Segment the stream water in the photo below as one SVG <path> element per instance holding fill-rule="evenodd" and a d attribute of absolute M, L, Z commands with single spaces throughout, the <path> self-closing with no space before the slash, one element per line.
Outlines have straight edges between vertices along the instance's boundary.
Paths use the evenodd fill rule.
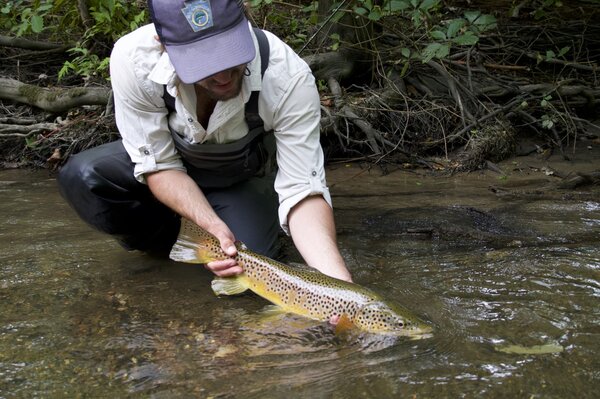
<path fill-rule="evenodd" d="M 415 341 L 352 334 L 337 336 L 329 325 L 290 315 L 273 315 L 264 311 L 267 302 L 253 295 L 217 299 L 210 290 L 211 275 L 200 267 L 154 259 L 142 254 L 125 252 L 107 237 L 85 226 L 59 197 L 55 181 L 47 172 L 0 171 L 0 398 L 68 397 L 103 398 L 131 397 L 168 398 L 426 398 L 453 397 L 593 398 L 600 388 L 600 197 L 598 187 L 567 193 L 528 190 L 552 183 L 553 177 L 539 171 L 504 177 L 479 174 L 435 179 L 419 173 L 395 172 L 383 177 L 378 171 L 362 171 L 355 166 L 342 166 L 330 174 L 340 247 L 356 282 L 395 299 L 434 325 L 433 338 Z M 510 187 L 512 195 L 491 191 L 489 185 Z"/>

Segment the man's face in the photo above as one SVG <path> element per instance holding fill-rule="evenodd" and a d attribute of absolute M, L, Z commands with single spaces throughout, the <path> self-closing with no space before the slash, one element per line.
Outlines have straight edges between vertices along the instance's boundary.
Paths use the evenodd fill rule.
<path fill-rule="evenodd" d="M 241 90 L 246 64 L 242 64 L 210 76 L 194 84 L 201 90 L 201 92 L 213 100 L 222 101 L 231 99 L 237 96 Z"/>

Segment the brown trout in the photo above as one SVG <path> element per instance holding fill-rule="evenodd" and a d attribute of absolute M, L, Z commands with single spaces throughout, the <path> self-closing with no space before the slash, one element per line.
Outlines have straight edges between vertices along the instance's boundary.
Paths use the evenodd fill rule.
<path fill-rule="evenodd" d="M 297 314 L 325 322 L 333 317 L 340 317 L 339 327 L 344 324 L 344 328 L 355 327 L 366 332 L 410 337 L 414 339 L 425 338 L 431 336 L 431 327 L 416 317 L 408 310 L 401 306 L 384 300 L 376 293 L 359 285 L 333 278 L 319 272 L 294 268 L 248 250 L 244 245 L 238 243 L 236 259 L 245 272 L 236 276 L 223 278 L 216 277 L 212 282 L 212 288 L 216 295 L 232 295 L 241 293 L 249 289 L 258 295 L 278 306 L 284 311 Z M 227 258 L 216 238 L 189 220 L 182 219 L 179 236 L 170 253 L 170 258 L 178 262 L 193 263 L 206 263 Z"/>

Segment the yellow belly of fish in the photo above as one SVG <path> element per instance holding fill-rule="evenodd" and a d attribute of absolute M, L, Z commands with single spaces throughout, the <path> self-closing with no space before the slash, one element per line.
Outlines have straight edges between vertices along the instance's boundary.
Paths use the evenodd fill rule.
<path fill-rule="evenodd" d="M 292 289 L 287 293 L 287 298 L 284 298 L 278 293 L 269 288 L 265 282 L 252 278 L 246 275 L 243 279 L 250 290 L 272 303 L 280 307 L 283 311 L 297 314 L 317 320 L 324 320 L 328 319 L 330 315 L 325 315 L 323 311 L 315 310 L 311 311 L 306 305 L 307 299 L 298 295 L 296 291 Z"/>

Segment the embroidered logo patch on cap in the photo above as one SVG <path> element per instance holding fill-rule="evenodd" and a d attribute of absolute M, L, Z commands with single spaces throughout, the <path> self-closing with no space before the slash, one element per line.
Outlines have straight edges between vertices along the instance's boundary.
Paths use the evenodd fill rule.
<path fill-rule="evenodd" d="M 211 10 L 210 0 L 193 0 L 184 2 L 185 7 L 181 10 L 193 31 L 195 32 L 212 27 L 213 23 L 212 8 Z"/>

